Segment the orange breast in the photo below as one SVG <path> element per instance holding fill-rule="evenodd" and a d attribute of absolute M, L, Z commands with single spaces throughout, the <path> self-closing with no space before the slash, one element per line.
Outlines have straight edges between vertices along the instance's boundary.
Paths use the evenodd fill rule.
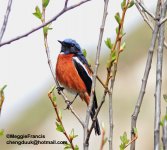
<path fill-rule="evenodd" d="M 58 57 L 56 68 L 56 77 L 59 82 L 70 90 L 78 93 L 81 92 L 87 92 L 86 87 L 84 83 L 80 77 L 72 61 L 73 54 L 63 55 L 65 54 L 60 54 Z"/>

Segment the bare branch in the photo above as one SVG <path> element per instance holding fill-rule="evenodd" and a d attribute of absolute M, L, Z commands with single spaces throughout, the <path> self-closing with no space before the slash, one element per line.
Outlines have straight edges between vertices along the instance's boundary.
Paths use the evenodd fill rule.
<path fill-rule="evenodd" d="M 163 127 L 163 131 L 162 140 L 163 146 L 163 150 L 167 150 L 167 106 L 166 108 L 166 113 L 164 122 Z"/>
<path fill-rule="evenodd" d="M 68 1 L 70 0 L 66 0 L 65 2 L 64 9 L 66 9 L 68 4 Z"/>
<path fill-rule="evenodd" d="M 109 0 L 105 0 L 104 3 L 104 8 L 102 22 L 100 29 L 100 31 L 98 43 L 97 49 L 95 62 L 95 66 L 93 76 L 92 82 L 91 93 L 89 107 L 88 105 L 86 116 L 85 122 L 84 135 L 84 146 L 83 144 L 84 150 L 87 150 L 89 145 L 89 140 L 86 140 L 88 135 L 88 128 L 90 115 L 90 111 L 92 107 L 93 103 L 94 96 L 96 84 L 96 78 L 99 65 L 99 61 L 101 49 L 101 45 L 103 36 L 104 30 L 106 19 L 108 12 L 107 12 Z M 91 133 L 90 131 L 89 133 Z"/>
<path fill-rule="evenodd" d="M 139 5 L 137 2 L 135 4 L 139 12 L 143 18 L 144 20 L 148 25 L 151 29 L 153 31 L 154 30 L 154 26 L 152 22 L 149 18 L 147 14 L 146 14 L 144 10 L 143 12 L 143 10 Z M 167 50 L 167 44 L 164 40 L 164 45 Z M 161 21 L 160 25 L 162 23 Z M 163 20 L 162 19 L 162 21 L 163 21 Z"/>
<path fill-rule="evenodd" d="M 160 23 L 160 25 L 166 22 L 167 21 L 167 17 L 163 19 Z"/>
<path fill-rule="evenodd" d="M 165 37 L 164 35 L 165 29 L 165 24 L 161 24 L 159 31 L 158 46 L 157 55 L 157 59 L 156 74 L 156 78 L 155 101 L 155 110 L 154 127 L 154 150 L 159 150 L 160 148 L 160 127 L 161 111 L 161 96 L 162 80 L 162 75 L 163 59 L 163 51 L 164 47 L 163 45 Z M 167 1 L 163 4 L 162 5 L 162 12 L 160 21 L 161 20 L 165 17 L 165 16 L 167 9 Z"/>
<path fill-rule="evenodd" d="M 144 11 L 145 12 L 146 12 L 151 18 L 155 20 L 156 19 L 154 15 L 145 7 L 144 3 L 141 2 L 137 0 L 135 1 Z"/>
<path fill-rule="evenodd" d="M 106 98 L 107 91 L 105 90 L 101 101 L 99 106 L 97 110 L 96 111 L 95 115 L 92 121 L 92 123 L 86 138 L 85 143 L 88 143 L 89 141 L 90 136 L 92 131 L 94 127 L 94 124 L 97 119 L 97 117 L 99 113 L 99 112 L 101 109 L 101 108 L 103 105 L 105 101 L 105 96 Z"/>
<path fill-rule="evenodd" d="M 12 4 L 12 0 L 9 0 L 8 3 L 7 10 L 6 8 L 6 13 L 4 17 L 4 21 L 1 29 L 0 36 L 0 43 L 1 43 L 4 33 L 5 32 L 8 21 L 9 16 L 11 9 Z"/>
<path fill-rule="evenodd" d="M 61 15 L 70 10 L 80 6 L 81 5 L 89 1 L 92 1 L 90 0 L 84 0 L 78 3 L 73 5 L 66 8 L 63 8 L 58 14 L 48 21 L 37 27 L 23 34 L 9 40 L 0 44 L 0 47 L 5 46 L 3 45 L 9 44 L 13 42 L 28 36 L 29 35 L 37 31 L 47 25 L 57 20 Z"/>
<path fill-rule="evenodd" d="M 131 140 L 134 139 L 135 135 L 133 129 L 136 128 L 137 121 L 140 110 L 143 100 L 145 92 L 146 87 L 149 74 L 151 67 L 153 55 L 153 52 L 155 47 L 156 41 L 158 34 L 159 28 L 158 21 L 157 19 L 152 35 L 151 43 L 150 47 L 148 51 L 148 55 L 145 69 L 143 77 L 141 86 L 137 102 L 136 103 L 134 111 L 131 117 Z M 159 0 L 157 4 L 157 9 L 156 18 L 159 18 L 160 16 L 160 0 Z M 133 150 L 135 150 L 135 140 L 131 145 L 130 149 Z"/>

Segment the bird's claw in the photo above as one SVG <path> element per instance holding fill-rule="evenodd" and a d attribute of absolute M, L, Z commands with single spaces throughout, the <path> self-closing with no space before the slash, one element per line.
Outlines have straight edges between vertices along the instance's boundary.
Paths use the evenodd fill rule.
<path fill-rule="evenodd" d="M 66 102 L 67 106 L 65 109 L 65 110 L 70 108 L 71 104 L 72 106 L 73 100 L 72 102 L 68 100 L 64 101 Z"/>
<path fill-rule="evenodd" d="M 64 89 L 65 88 L 60 86 L 55 89 L 57 89 L 59 96 L 61 93 L 60 92 L 64 90 Z"/>

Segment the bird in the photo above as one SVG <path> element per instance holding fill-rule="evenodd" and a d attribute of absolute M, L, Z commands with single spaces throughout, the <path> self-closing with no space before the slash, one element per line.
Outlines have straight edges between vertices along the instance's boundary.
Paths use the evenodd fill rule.
<path fill-rule="evenodd" d="M 76 97 L 74 99 L 79 95 L 81 99 L 82 100 L 86 102 L 87 106 L 88 106 L 90 102 L 90 98 L 92 82 L 92 73 L 90 69 L 89 70 L 89 65 L 85 57 L 82 52 L 82 50 L 80 46 L 75 40 L 69 38 L 62 41 L 58 40 L 58 41 L 61 45 L 61 49 L 57 59 L 55 72 L 56 76 L 56 80 L 58 80 L 62 87 L 59 88 L 59 90 L 63 90 L 64 88 L 68 91 L 73 92 L 71 93 L 76 93 Z M 90 111 L 90 115 L 92 120 L 98 107 L 97 100 L 95 92 L 94 91 L 94 96 L 93 103 L 92 107 Z M 94 127 L 95 133 L 96 135 L 100 135 L 101 133 L 98 119 L 95 120 Z"/>

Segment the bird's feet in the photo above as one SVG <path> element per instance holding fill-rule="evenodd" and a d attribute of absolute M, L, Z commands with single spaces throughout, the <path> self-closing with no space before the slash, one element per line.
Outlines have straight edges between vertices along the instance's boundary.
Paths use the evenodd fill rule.
<path fill-rule="evenodd" d="M 65 101 L 67 105 L 66 109 L 69 109 L 70 107 L 73 103 L 79 94 L 77 93 L 73 100 L 71 101 L 67 100 Z"/>
<path fill-rule="evenodd" d="M 59 86 L 55 89 L 57 89 L 59 96 L 61 93 L 60 92 L 64 90 L 64 87 Z"/>
<path fill-rule="evenodd" d="M 66 100 L 65 103 L 66 101 L 67 107 L 66 106 L 65 110 L 70 108 L 71 104 L 72 105 L 74 101 L 72 101 Z"/>

